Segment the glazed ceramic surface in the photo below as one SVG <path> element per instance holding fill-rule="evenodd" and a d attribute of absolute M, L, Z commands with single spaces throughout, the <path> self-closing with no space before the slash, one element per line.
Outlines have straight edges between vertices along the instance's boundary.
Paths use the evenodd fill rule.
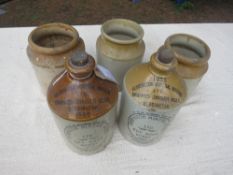
<path fill-rule="evenodd" d="M 165 129 L 170 123 L 181 107 L 186 98 L 186 87 L 183 80 L 179 77 L 175 70 L 176 65 L 176 61 L 172 56 L 167 63 L 164 55 L 161 62 L 158 58 L 158 53 L 152 55 L 151 60 L 149 63 L 140 64 L 135 66 L 128 71 L 124 79 L 124 83 L 122 99 L 121 110 L 119 125 L 120 130 L 122 134 L 126 139 L 135 144 L 140 145 L 148 145 L 158 141 L 160 139 L 161 135 Z"/>
<path fill-rule="evenodd" d="M 169 36 L 165 42 L 165 47 L 172 49 L 178 62 L 177 71 L 180 76 L 185 80 L 187 88 L 188 96 L 190 96 L 196 88 L 202 78 L 207 71 L 208 69 L 208 61 L 210 57 L 210 50 L 208 46 L 205 42 L 198 38 L 194 36 L 186 34 L 177 34 Z"/>
<path fill-rule="evenodd" d="M 53 111 L 57 125 L 71 149 L 82 154 L 92 154 L 100 151 L 104 149 L 112 138 L 114 124 L 116 116 L 116 106 L 118 95 L 118 87 L 111 74 L 106 68 L 100 67 L 95 67 L 95 62 L 93 58 L 85 53 L 79 52 L 79 54 L 74 56 L 66 61 L 66 70 L 64 71 L 54 79 L 50 85 L 47 98 L 50 109 Z"/>

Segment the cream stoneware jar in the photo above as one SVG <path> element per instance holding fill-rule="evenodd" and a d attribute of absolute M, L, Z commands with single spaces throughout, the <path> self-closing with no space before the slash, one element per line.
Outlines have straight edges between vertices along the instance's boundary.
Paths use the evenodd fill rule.
<path fill-rule="evenodd" d="M 85 50 L 85 46 L 83 41 L 80 37 L 76 29 L 69 25 L 61 23 L 51 23 L 49 24 L 41 25 L 33 30 L 30 34 L 28 38 L 28 42 L 27 53 L 29 59 L 32 64 L 43 93 L 46 94 L 48 86 L 53 78 L 64 69 L 64 60 L 70 57 L 75 52 L 79 50 Z"/>
<path fill-rule="evenodd" d="M 186 84 L 188 97 L 191 95 L 198 85 L 200 81 L 208 69 L 208 61 L 210 57 L 210 49 L 206 43 L 200 39 L 194 36 L 187 34 L 175 34 L 168 37 L 165 42 L 165 47 L 172 49 L 178 62 L 177 69 L 178 74 L 183 78 Z"/>
<path fill-rule="evenodd" d="M 141 62 L 144 54 L 145 48 L 145 44 L 143 40 L 144 31 L 140 25 L 133 21 L 125 19 L 113 19 L 107 21 L 102 25 L 101 30 L 101 35 L 98 37 L 96 45 L 97 53 L 97 60 L 98 64 L 102 65 L 110 70 L 113 74 L 121 87 L 125 73 L 127 72 L 130 67 Z"/>

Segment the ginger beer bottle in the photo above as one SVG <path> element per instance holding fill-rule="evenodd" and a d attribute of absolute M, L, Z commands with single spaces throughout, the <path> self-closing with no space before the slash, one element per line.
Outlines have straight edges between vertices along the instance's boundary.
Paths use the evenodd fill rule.
<path fill-rule="evenodd" d="M 92 154 L 103 150 L 111 140 L 113 133 L 113 126 L 115 122 L 116 112 L 116 104 L 118 96 L 118 85 L 111 78 L 110 72 L 102 67 L 96 67 L 93 57 L 85 53 L 86 52 L 78 52 L 69 59 L 67 59 L 65 65 L 66 69 L 52 81 L 49 87 L 47 97 L 48 103 L 50 108 L 54 114 L 56 123 L 68 146 L 75 151 L 82 154 Z"/>
<path fill-rule="evenodd" d="M 176 66 L 177 62 L 171 50 L 161 47 L 158 51 L 151 56 L 150 62 L 134 66 L 127 72 L 124 79 L 120 118 L 119 123 L 119 127 L 122 134 L 128 141 L 138 145 L 146 145 L 151 144 L 159 140 L 163 132 L 178 112 L 186 98 L 186 87 L 184 81 L 180 78 L 176 72 Z"/>

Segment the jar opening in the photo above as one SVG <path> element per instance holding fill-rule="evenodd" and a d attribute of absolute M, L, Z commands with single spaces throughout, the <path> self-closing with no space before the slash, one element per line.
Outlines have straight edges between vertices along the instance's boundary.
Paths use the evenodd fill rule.
<path fill-rule="evenodd" d="M 59 33 L 52 33 L 50 34 L 46 34 L 39 37 L 33 38 L 35 43 L 40 46 L 43 47 L 51 48 L 58 47 L 62 46 L 68 43 L 72 40 L 72 37 L 71 36 Z"/>
<path fill-rule="evenodd" d="M 51 24 L 47 24 L 40 26 L 33 30 L 29 36 L 28 40 L 29 42 L 29 46 L 35 51 L 47 54 L 58 54 L 66 51 L 71 49 L 76 45 L 79 38 L 78 32 L 72 26 L 61 23 L 49 23 Z"/>
<path fill-rule="evenodd" d="M 110 37 L 120 40 L 128 40 L 135 39 L 138 37 L 135 35 L 136 34 L 130 31 L 116 31 L 112 30 L 114 31 L 110 31 L 107 33 Z"/>
<path fill-rule="evenodd" d="M 197 50 L 197 48 L 194 48 L 188 45 L 178 43 L 175 43 L 171 44 L 172 49 L 177 53 L 186 57 L 195 58 L 202 59 L 200 58 L 204 57 L 204 54 L 202 49 Z"/>
<path fill-rule="evenodd" d="M 133 21 L 124 19 L 113 19 L 106 22 L 102 25 L 101 31 L 103 36 L 109 40 L 116 43 L 121 44 L 131 44 L 137 42 L 141 40 L 144 34 L 142 27 L 140 25 Z"/>
<path fill-rule="evenodd" d="M 190 63 L 194 64 L 195 63 L 203 63 L 207 62 L 210 56 L 210 50 L 206 43 L 200 39 L 191 35 L 185 34 L 176 34 L 169 37 L 168 38 L 165 42 L 165 46 L 171 48 L 177 56 L 178 61 Z"/>

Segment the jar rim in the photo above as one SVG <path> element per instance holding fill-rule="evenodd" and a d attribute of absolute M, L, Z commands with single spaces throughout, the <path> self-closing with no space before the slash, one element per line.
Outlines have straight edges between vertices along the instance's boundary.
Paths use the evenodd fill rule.
<path fill-rule="evenodd" d="M 51 55 L 59 54 L 67 51 L 73 48 L 77 45 L 79 39 L 79 35 L 77 30 L 73 27 L 70 25 L 62 23 L 50 23 L 42 25 L 41 25 L 34 29 L 30 34 L 28 38 L 29 47 L 36 52 Z M 71 40 L 68 42 L 60 46 L 50 47 L 48 47 L 42 46 L 35 42 L 36 40 L 37 39 L 46 35 L 46 33 L 50 32 L 50 33 L 66 35 L 66 36 L 71 37 Z"/>
<path fill-rule="evenodd" d="M 166 39 L 165 44 L 164 42 L 165 47 L 171 48 L 173 51 L 178 62 L 185 64 L 194 65 L 202 65 L 207 63 L 210 57 L 211 53 L 210 49 L 206 43 L 204 41 L 197 37 L 189 34 L 182 33 L 178 33 L 170 36 Z M 182 54 L 174 50 L 173 46 L 177 44 L 178 45 L 182 45 L 191 49 L 194 47 L 196 52 L 198 52 L 199 57 L 196 57 L 188 56 L 184 54 Z"/>
<path fill-rule="evenodd" d="M 141 40 L 143 40 L 142 39 L 144 35 L 144 31 L 142 27 L 137 23 L 133 21 L 128 19 L 116 18 L 114 19 L 112 19 L 105 22 L 103 24 L 101 27 L 101 34 L 107 39 L 115 43 L 122 44 L 132 44 Z M 111 36 L 111 33 L 115 32 L 121 32 L 129 35 L 132 38 L 125 39 L 121 39 L 114 37 Z"/>

